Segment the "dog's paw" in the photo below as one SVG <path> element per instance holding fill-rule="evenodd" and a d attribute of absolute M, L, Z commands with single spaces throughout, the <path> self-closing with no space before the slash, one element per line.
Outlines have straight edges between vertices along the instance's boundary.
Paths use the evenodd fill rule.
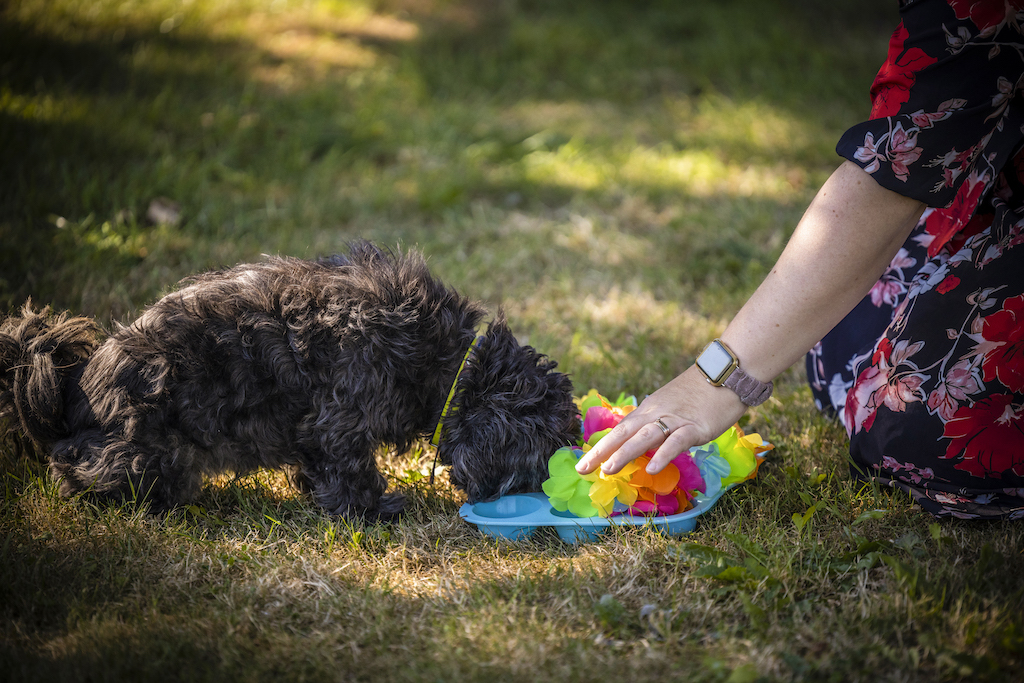
<path fill-rule="evenodd" d="M 313 487 L 309 479 L 298 465 L 292 464 L 281 466 L 290 485 L 299 492 L 304 495 L 310 495 L 313 491 Z"/>
<path fill-rule="evenodd" d="M 395 493 L 382 496 L 378 508 L 367 517 L 374 517 L 377 521 L 386 522 L 396 521 L 399 518 L 405 507 L 406 499 L 405 495 Z"/>
<path fill-rule="evenodd" d="M 372 523 L 397 521 L 404 509 L 406 498 L 403 494 L 388 494 L 380 497 L 374 507 L 370 508 L 351 505 L 343 506 L 333 509 L 328 509 L 330 514 L 344 518 L 352 522 L 368 522 Z"/>

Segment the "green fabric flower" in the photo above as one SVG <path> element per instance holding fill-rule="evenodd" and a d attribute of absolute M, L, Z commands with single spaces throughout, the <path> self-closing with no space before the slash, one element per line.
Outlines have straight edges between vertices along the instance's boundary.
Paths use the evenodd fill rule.
<path fill-rule="evenodd" d="M 771 444 L 765 444 L 758 434 L 745 435 L 738 427 L 734 426 L 712 442 L 718 446 L 719 454 L 730 463 L 730 474 L 722 480 L 723 487 L 751 478 L 756 473 L 759 463 L 757 456 L 760 452 L 771 448 Z"/>
<path fill-rule="evenodd" d="M 549 461 L 549 470 L 550 478 L 543 482 L 542 488 L 554 509 L 561 512 L 567 511 L 578 517 L 596 517 L 600 514 L 597 508 L 593 505 L 589 494 L 593 479 L 588 479 L 576 472 L 575 465 L 584 452 L 578 448 L 562 447 L 553 454 Z"/>

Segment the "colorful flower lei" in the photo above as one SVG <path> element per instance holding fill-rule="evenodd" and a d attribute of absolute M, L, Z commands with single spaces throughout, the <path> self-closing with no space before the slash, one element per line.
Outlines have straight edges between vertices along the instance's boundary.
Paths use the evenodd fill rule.
<path fill-rule="evenodd" d="M 576 462 L 620 421 L 637 407 L 635 397 L 622 395 L 612 403 L 592 388 L 587 395 L 576 400 L 583 418 L 583 435 L 577 446 L 559 448 L 549 459 L 549 478 L 541 485 L 553 508 L 580 517 L 607 517 L 622 513 L 651 516 L 676 514 L 690 509 L 695 501 L 713 498 L 725 487 L 754 477 L 763 458 L 762 453 L 774 447 L 756 434 L 746 435 L 737 424 L 710 443 L 681 453 L 658 474 L 650 475 L 645 468 L 654 451 L 638 458 L 611 476 L 598 470 L 586 475 L 579 474 L 575 469 Z"/>

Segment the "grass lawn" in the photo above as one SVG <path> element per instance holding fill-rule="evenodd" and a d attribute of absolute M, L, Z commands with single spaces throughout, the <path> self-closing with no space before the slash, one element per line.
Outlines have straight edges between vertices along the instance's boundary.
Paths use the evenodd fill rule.
<path fill-rule="evenodd" d="M 833 144 L 868 108 L 867 90 L 898 17 L 892 0 L 714 0 L 101 0 L 0 0 L 0 311 L 32 300 L 96 316 L 107 325 L 127 321 L 186 274 L 279 253 L 307 257 L 341 251 L 356 237 L 424 251 L 435 273 L 467 294 L 505 311 L 522 339 L 558 360 L 580 392 L 647 394 L 687 367 L 767 273 L 814 192 L 838 163 Z M 902 495 L 850 483 L 842 428 L 817 415 L 798 366 L 781 377 L 775 399 L 752 412 L 747 427 L 777 444 L 756 480 L 730 492 L 685 538 L 667 538 L 647 528 L 620 530 L 595 543 L 568 546 L 547 530 L 517 543 L 490 540 L 457 516 L 461 499 L 442 473 L 430 484 L 433 452 L 426 443 L 406 454 L 380 453 L 381 464 L 410 501 L 407 516 L 391 525 L 349 523 L 328 517 L 270 472 L 210 481 L 196 504 L 162 517 L 59 498 L 41 463 L 21 456 L 11 438 L 0 444 L 0 678 L 12 681 L 666 681 L 1024 681 L 1024 530 L 1019 523 L 934 522 Z"/>

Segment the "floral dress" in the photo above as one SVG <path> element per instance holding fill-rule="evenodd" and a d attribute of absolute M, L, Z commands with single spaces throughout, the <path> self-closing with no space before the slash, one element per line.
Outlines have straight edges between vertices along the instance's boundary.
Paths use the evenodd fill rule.
<path fill-rule="evenodd" d="M 901 2 L 901 22 L 890 40 L 888 56 L 872 85 L 871 118 L 847 130 L 837 145 L 839 154 L 861 166 L 882 186 L 928 205 L 915 230 L 866 298 L 807 355 L 808 380 L 820 409 L 838 416 L 848 429 L 854 477 L 882 482 L 908 492 L 932 515 L 965 518 L 1024 518 L 1024 246 L 1024 0 L 912 0 Z"/>

